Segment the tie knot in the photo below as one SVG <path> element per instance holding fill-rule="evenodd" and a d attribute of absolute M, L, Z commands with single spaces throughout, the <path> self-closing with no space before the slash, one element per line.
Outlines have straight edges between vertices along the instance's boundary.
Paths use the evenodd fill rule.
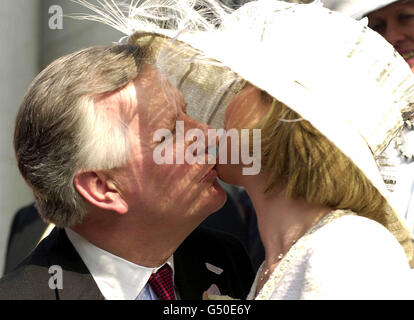
<path fill-rule="evenodd" d="M 158 297 L 159 299 L 164 300 L 176 300 L 175 296 L 172 275 L 172 270 L 168 264 L 163 265 L 157 272 L 152 274 L 149 280 L 149 283 L 152 289 Z"/>

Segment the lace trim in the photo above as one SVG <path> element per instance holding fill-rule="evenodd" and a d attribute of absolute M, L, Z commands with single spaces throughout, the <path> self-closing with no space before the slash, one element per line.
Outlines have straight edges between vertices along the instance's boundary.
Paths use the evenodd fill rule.
<path fill-rule="evenodd" d="M 255 298 L 255 296 L 259 275 L 261 274 L 264 264 L 262 264 L 257 272 L 257 274 L 247 299 L 250 300 L 256 299 L 257 300 L 269 300 L 270 296 L 274 291 L 278 283 L 284 274 L 286 270 L 290 267 L 291 262 L 298 252 L 299 252 L 305 248 L 309 236 L 330 222 L 340 217 L 347 215 L 355 215 L 355 213 L 349 210 L 335 210 L 328 214 L 324 217 L 316 224 L 303 236 L 293 245 L 287 253 L 282 259 L 279 264 L 272 273 L 269 278 Z"/>

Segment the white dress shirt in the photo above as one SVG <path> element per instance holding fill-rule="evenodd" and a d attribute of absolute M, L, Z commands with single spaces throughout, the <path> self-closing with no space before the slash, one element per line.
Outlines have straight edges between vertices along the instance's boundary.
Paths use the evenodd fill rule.
<path fill-rule="evenodd" d="M 158 267 L 152 268 L 138 265 L 110 253 L 94 245 L 84 238 L 69 228 L 65 228 L 66 234 L 90 272 L 98 287 L 103 296 L 108 300 L 159 300 L 148 283 L 151 274 L 157 272 L 164 264 Z M 174 276 L 174 266 L 173 255 L 166 262 L 171 268 Z"/>

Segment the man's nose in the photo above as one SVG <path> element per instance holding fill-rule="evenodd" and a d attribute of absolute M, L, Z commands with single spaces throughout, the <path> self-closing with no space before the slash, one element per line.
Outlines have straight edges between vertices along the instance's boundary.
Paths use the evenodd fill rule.
<path fill-rule="evenodd" d="M 198 129 L 202 131 L 204 135 L 204 139 L 205 153 L 208 154 L 213 154 L 216 152 L 216 148 L 219 142 L 219 137 L 215 134 L 217 134 L 217 131 L 215 130 L 210 126 L 204 123 L 194 119 L 191 119 L 193 127 Z"/>
<path fill-rule="evenodd" d="M 219 140 L 218 136 L 216 136 L 217 131 L 215 130 L 210 126 L 204 123 L 200 123 L 200 128 L 204 133 L 205 135 L 205 139 L 206 151 L 212 148 L 215 148 L 216 145 L 218 145 Z"/>

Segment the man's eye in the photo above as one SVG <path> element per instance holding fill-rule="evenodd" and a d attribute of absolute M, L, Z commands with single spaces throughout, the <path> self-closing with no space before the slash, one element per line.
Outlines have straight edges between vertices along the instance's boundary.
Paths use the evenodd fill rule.
<path fill-rule="evenodd" d="M 161 144 L 167 140 L 171 139 L 171 137 L 172 139 L 175 133 L 175 128 L 173 131 L 169 131 L 171 132 L 167 135 L 163 135 L 160 140 L 159 143 L 160 144 Z"/>
<path fill-rule="evenodd" d="M 188 104 L 186 102 L 183 107 L 183 113 L 186 114 L 187 114 L 187 108 Z"/>
<path fill-rule="evenodd" d="M 176 124 L 174 124 L 174 126 L 171 131 L 171 136 L 174 136 L 176 132 Z"/>
<path fill-rule="evenodd" d="M 162 129 L 162 133 L 160 133 L 160 137 L 157 140 L 159 141 L 156 143 L 161 144 L 170 139 L 173 138 L 176 132 L 176 122 L 174 122 L 174 124 L 172 128 L 170 129 L 164 128 L 166 129 Z"/>

